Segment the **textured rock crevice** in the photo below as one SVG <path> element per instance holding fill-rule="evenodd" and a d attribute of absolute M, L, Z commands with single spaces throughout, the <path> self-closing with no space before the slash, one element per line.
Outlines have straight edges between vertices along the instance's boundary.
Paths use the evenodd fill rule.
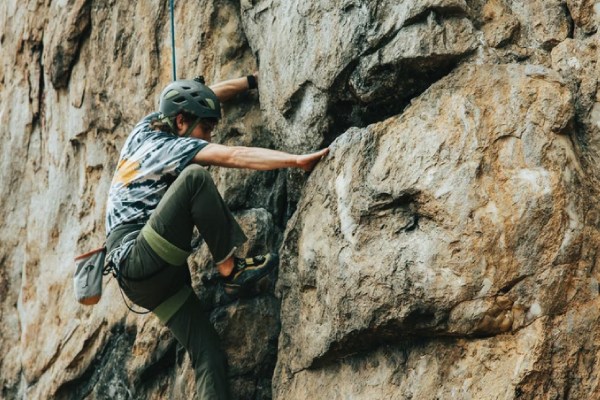
<path fill-rule="evenodd" d="M 50 36 L 48 40 L 49 46 L 48 60 L 45 63 L 50 66 L 49 71 L 50 80 L 56 90 L 67 88 L 71 71 L 79 53 L 83 41 L 90 31 L 90 15 L 93 3 L 89 0 L 70 0 L 63 2 L 55 2 L 51 12 L 50 21 L 47 31 Z"/>

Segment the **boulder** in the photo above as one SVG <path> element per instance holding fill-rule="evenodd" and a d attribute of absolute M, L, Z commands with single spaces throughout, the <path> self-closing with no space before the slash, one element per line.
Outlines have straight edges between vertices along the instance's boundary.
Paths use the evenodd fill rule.
<path fill-rule="evenodd" d="M 419 337 L 493 336 L 505 332 L 519 332 L 543 317 L 563 313 L 576 292 L 570 289 L 581 264 L 594 264 L 588 252 L 595 244 L 596 221 L 589 219 L 588 194 L 578 185 L 587 179 L 568 136 L 573 129 L 574 101 L 567 84 L 556 72 L 542 67 L 514 65 L 486 66 L 465 65 L 431 87 L 410 106 L 403 115 L 363 129 L 351 129 L 333 143 L 327 159 L 319 165 L 307 183 L 297 211 L 285 233 L 278 290 L 282 300 L 282 332 L 275 380 L 276 398 L 295 398 L 302 370 L 322 369 L 320 382 L 332 363 L 354 353 L 375 351 L 382 343 L 392 343 Z"/>

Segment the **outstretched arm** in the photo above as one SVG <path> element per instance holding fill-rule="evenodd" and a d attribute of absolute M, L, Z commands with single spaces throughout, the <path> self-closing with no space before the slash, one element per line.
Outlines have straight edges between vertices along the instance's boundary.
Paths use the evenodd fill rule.
<path fill-rule="evenodd" d="M 209 144 L 196 154 L 192 162 L 204 165 L 213 165 L 234 168 L 247 168 L 257 170 L 270 170 L 279 168 L 290 167 L 300 168 L 306 171 L 311 171 L 322 157 L 328 153 L 329 149 L 324 149 L 318 152 L 304 155 L 295 155 L 279 151 L 262 148 L 252 147 L 233 147 L 216 144 Z"/>
<path fill-rule="evenodd" d="M 242 77 L 221 82 L 211 86 L 210 87 L 215 93 L 220 103 L 224 103 L 237 95 L 242 92 L 250 89 L 247 77 Z M 258 83 L 258 72 L 256 72 L 253 75 Z"/>

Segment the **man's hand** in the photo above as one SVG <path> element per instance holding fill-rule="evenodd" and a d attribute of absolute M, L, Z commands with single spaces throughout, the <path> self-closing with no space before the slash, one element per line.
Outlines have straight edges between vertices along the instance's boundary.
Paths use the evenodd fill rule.
<path fill-rule="evenodd" d="M 303 169 L 303 170 L 308 172 L 312 171 L 321 158 L 329 152 L 328 147 L 318 152 L 310 154 L 303 155 L 299 155 L 297 159 L 298 167 Z"/>

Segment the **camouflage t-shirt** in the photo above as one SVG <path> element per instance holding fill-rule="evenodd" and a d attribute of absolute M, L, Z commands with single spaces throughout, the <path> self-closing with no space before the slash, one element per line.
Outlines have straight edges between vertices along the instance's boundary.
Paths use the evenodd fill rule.
<path fill-rule="evenodd" d="M 150 121 L 159 114 L 154 112 L 138 123 L 127 139 L 120 155 L 119 163 L 111 184 L 108 198 L 106 216 L 106 235 L 110 234 L 114 228 L 124 223 L 131 222 L 146 222 L 169 187 L 190 161 L 208 142 L 200 139 L 178 137 L 166 132 L 150 130 Z"/>

